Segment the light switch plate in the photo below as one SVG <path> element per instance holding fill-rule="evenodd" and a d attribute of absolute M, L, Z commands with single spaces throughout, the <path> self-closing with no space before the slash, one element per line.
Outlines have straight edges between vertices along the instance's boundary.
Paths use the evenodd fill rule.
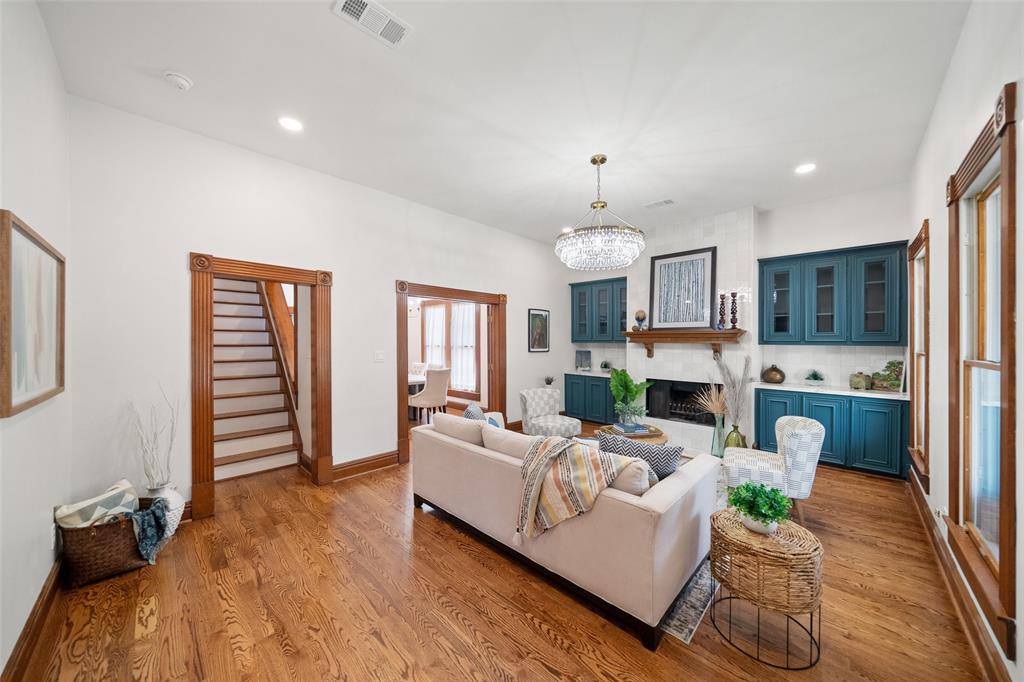
<path fill-rule="evenodd" d="M 385 361 L 385 353 L 381 350 L 377 350 L 379 351 L 374 351 L 374 355 L 373 360 L 376 363 L 381 363 Z"/>

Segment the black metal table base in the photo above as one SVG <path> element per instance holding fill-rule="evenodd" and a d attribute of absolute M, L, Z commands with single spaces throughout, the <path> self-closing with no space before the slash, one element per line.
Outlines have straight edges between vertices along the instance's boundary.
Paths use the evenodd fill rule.
<path fill-rule="evenodd" d="M 785 666 L 765 659 L 762 651 L 761 640 L 761 607 L 755 605 L 750 602 L 730 594 L 716 598 L 711 607 L 711 621 L 722 638 L 739 651 L 763 664 L 779 669 L 790 670 L 805 670 L 817 664 L 820 658 L 821 618 L 821 607 L 806 615 L 810 622 L 806 625 L 797 618 L 767 609 L 764 610 L 784 617 L 786 621 L 786 637 Z M 734 601 L 745 603 L 756 609 L 757 613 L 754 653 L 734 641 L 732 609 Z M 807 646 L 807 656 L 802 654 L 798 657 L 791 652 L 791 634 L 792 626 L 796 626 L 796 633 L 792 637 L 806 638 Z M 723 623 L 721 615 L 727 616 L 727 623 Z M 725 587 L 721 586 L 723 594 L 727 591 Z M 814 635 L 817 622 L 817 636 Z M 719 610 L 725 612 L 720 615 Z M 722 603 L 727 603 L 727 608 Z"/>

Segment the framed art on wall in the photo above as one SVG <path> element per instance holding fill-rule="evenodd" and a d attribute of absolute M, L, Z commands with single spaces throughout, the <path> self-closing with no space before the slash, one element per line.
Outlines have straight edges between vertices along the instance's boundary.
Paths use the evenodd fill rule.
<path fill-rule="evenodd" d="M 0 345 L 0 417 L 11 416 L 52 398 L 64 390 L 64 347 L 65 259 L 61 254 L 11 212 L 4 210 L 0 212 Z"/>
<path fill-rule="evenodd" d="M 546 309 L 528 309 L 528 352 L 548 352 L 550 348 L 549 332 L 550 312 Z"/>
<path fill-rule="evenodd" d="M 716 280 L 716 259 L 717 247 L 700 249 L 651 257 L 649 329 L 705 328 L 714 326 L 713 314 Z"/>

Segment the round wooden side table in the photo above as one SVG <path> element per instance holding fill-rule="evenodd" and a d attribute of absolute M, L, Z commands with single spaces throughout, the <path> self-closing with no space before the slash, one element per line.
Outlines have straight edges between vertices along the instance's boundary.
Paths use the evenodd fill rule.
<path fill-rule="evenodd" d="M 599 431 L 614 435 L 626 437 L 640 442 L 644 442 L 659 445 L 667 444 L 668 438 L 661 430 L 654 426 L 648 425 L 648 433 L 641 435 L 622 433 L 616 432 L 612 425 L 605 425 L 594 430 Z"/>
<path fill-rule="evenodd" d="M 741 652 L 767 665 L 788 670 L 800 670 L 813 667 L 820 658 L 822 573 L 822 548 L 818 539 L 806 529 L 788 520 L 781 523 L 772 535 L 755 533 L 744 526 L 737 511 L 730 508 L 713 513 L 711 520 L 711 567 L 713 578 L 721 585 L 722 593 L 712 604 L 712 622 L 720 635 Z M 748 601 L 756 610 L 756 618 L 735 624 L 734 602 L 738 607 Z M 785 631 L 775 622 L 762 623 L 762 609 L 782 615 Z M 784 640 L 784 654 L 778 652 Z"/>

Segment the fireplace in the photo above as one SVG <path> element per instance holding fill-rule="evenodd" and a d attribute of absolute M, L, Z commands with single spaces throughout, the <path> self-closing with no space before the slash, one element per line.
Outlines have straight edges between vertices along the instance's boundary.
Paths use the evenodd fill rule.
<path fill-rule="evenodd" d="M 695 403 L 696 393 L 709 384 L 696 382 L 656 379 L 650 379 L 655 383 L 647 390 L 647 409 L 650 417 L 713 426 L 715 422 L 713 415 L 703 412 Z"/>

